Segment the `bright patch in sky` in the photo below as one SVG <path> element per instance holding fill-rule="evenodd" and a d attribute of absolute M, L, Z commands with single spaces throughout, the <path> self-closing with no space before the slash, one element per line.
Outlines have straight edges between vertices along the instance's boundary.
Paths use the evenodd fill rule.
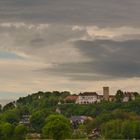
<path fill-rule="evenodd" d="M 18 56 L 18 55 L 11 52 L 5 51 L 0 51 L 0 59 L 25 59 L 22 57 Z"/>

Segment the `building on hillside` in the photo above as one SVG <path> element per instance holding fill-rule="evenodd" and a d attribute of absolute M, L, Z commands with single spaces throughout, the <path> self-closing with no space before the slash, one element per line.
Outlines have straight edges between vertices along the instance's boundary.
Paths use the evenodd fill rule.
<path fill-rule="evenodd" d="M 115 101 L 115 95 L 110 95 L 109 87 L 103 87 L 103 100 L 113 102 L 111 101 Z"/>
<path fill-rule="evenodd" d="M 77 95 L 69 95 L 71 96 L 67 96 L 64 100 L 67 102 L 76 102 L 76 101 L 78 97 Z"/>
<path fill-rule="evenodd" d="M 73 101 L 77 104 L 89 104 L 98 103 L 104 100 L 107 101 L 115 101 L 115 95 L 110 95 L 109 91 L 109 87 L 103 87 L 103 95 L 100 95 L 95 92 L 85 92 L 78 94 L 80 95 L 75 95 L 67 96 L 65 99 L 65 101 Z"/>
<path fill-rule="evenodd" d="M 131 100 L 135 100 L 136 96 L 135 97 L 135 92 L 124 92 L 123 95 L 124 93 L 123 102 L 127 102 Z"/>
<path fill-rule="evenodd" d="M 84 123 L 86 120 L 93 120 L 93 118 L 89 116 L 71 116 L 70 121 L 71 123 L 76 122 L 78 122 L 80 124 Z"/>
<path fill-rule="evenodd" d="M 98 95 L 98 99 L 99 101 L 98 102 L 105 100 L 104 99 L 103 95 Z"/>
<path fill-rule="evenodd" d="M 116 100 L 115 97 L 115 95 L 109 95 L 108 100 L 108 101 L 112 102 Z"/>
<path fill-rule="evenodd" d="M 30 116 L 28 115 L 23 115 L 21 120 L 20 120 L 19 124 L 22 124 L 26 126 L 30 126 L 30 118 L 29 120 Z"/>
<path fill-rule="evenodd" d="M 72 123 L 83 124 L 85 120 L 85 117 L 81 116 L 71 116 L 70 121 Z"/>
<path fill-rule="evenodd" d="M 61 101 L 60 102 L 59 100 L 58 105 L 61 105 Z"/>
<path fill-rule="evenodd" d="M 109 87 L 103 87 L 103 98 L 105 101 L 109 101 Z"/>
<path fill-rule="evenodd" d="M 89 140 L 98 139 L 101 135 L 101 130 L 99 128 L 95 128 L 91 131 L 93 132 L 89 135 L 88 134 L 88 138 Z"/>
<path fill-rule="evenodd" d="M 61 114 L 61 110 L 57 107 L 55 111 L 57 112 L 55 113 Z"/>
<path fill-rule="evenodd" d="M 85 93 L 80 93 L 76 101 L 77 104 L 91 104 L 96 102 L 100 102 L 101 100 L 99 95 L 95 92 L 83 92 Z"/>
<path fill-rule="evenodd" d="M 97 103 L 103 100 L 108 101 L 114 101 L 115 97 L 116 96 L 110 95 L 109 94 L 109 87 L 103 87 L 103 95 L 100 95 L 95 92 L 88 92 L 80 93 L 76 101 L 77 104 L 88 104 Z"/>
<path fill-rule="evenodd" d="M 70 121 L 74 129 L 77 129 L 79 124 L 83 124 L 86 120 L 93 120 L 93 118 L 89 116 L 71 116 Z"/>
<path fill-rule="evenodd" d="M 38 140 L 42 139 L 41 138 L 41 134 L 39 133 L 33 132 L 29 132 L 26 136 L 27 139 Z"/>

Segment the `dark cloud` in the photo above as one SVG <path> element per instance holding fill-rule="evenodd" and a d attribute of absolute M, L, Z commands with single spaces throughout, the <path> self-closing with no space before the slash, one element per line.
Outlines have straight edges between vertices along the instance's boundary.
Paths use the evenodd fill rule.
<path fill-rule="evenodd" d="M 140 57 L 138 52 L 140 51 L 140 40 L 133 40 L 119 41 L 107 40 L 103 40 L 87 41 L 81 40 L 74 43 L 76 47 L 77 48 L 78 48 L 80 52 L 94 60 L 114 61 L 119 61 L 124 62 L 126 61 L 131 62 L 131 61 L 135 62 L 139 60 L 140 60 Z"/>
<path fill-rule="evenodd" d="M 78 61 L 80 58 L 79 54 L 77 54 L 76 50 L 70 42 L 74 40 L 78 40 L 83 37 L 88 36 L 87 32 L 85 28 L 81 28 L 76 26 L 56 25 L 40 24 L 36 25 L 32 24 L 16 23 L 6 23 L 4 24 L 0 24 L 0 48 L 1 50 L 10 51 L 18 55 L 21 55 L 25 57 L 31 57 L 39 59 L 41 59 L 41 61 L 46 63 L 46 60 L 49 64 L 50 63 L 54 62 L 55 63 L 67 61 L 69 62 Z M 62 54 L 64 55 L 62 57 L 61 53 Z M 65 54 L 67 58 L 64 56 Z M 68 54 L 66 53 L 69 52 Z M 74 58 L 76 57 L 77 59 Z"/>
<path fill-rule="evenodd" d="M 0 3 L 0 20 L 1 22 L 10 21 L 21 21 L 37 23 L 40 22 L 56 23 L 71 24 L 89 24 L 103 26 L 122 26 L 126 25 L 135 26 L 139 26 L 140 18 L 139 20 L 140 11 L 139 9 L 140 5 L 140 1 L 138 0 L 106 0 L 103 1 L 99 0 L 65 0 L 1 0 Z"/>
<path fill-rule="evenodd" d="M 125 78 L 140 77 L 140 54 L 139 56 L 140 48 L 140 40 L 135 40 L 119 41 L 105 40 L 101 40 L 89 41 L 79 40 L 74 43 L 75 47 L 78 48 L 81 53 L 85 56 L 89 58 L 89 61 L 82 62 L 78 63 L 69 63 L 58 65 L 57 65 L 53 68 L 45 70 L 43 71 L 46 71 L 52 74 L 69 77 L 70 79 L 79 80 L 103 80 L 121 78 Z"/>

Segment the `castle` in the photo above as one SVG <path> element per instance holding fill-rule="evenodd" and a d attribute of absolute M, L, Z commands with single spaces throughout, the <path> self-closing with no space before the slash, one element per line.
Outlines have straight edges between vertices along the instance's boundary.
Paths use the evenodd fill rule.
<path fill-rule="evenodd" d="M 101 95 L 97 94 L 99 93 L 93 92 L 84 92 L 77 95 L 71 95 L 66 97 L 65 100 L 65 101 L 69 101 L 77 104 L 89 104 L 98 103 L 102 101 L 116 101 L 116 95 L 110 95 L 110 92 L 109 87 L 103 87 L 103 94 Z M 122 102 L 127 102 L 131 100 L 135 100 L 136 98 L 136 94 L 138 93 L 134 92 L 122 92 L 123 96 L 122 98 Z"/>
<path fill-rule="evenodd" d="M 76 100 L 76 104 L 90 104 L 98 102 L 101 102 L 103 100 L 108 101 L 112 101 L 114 97 L 113 95 L 109 95 L 109 87 L 103 87 L 103 95 L 98 95 L 98 93 L 94 92 L 88 92 L 80 93 L 77 98 Z"/>

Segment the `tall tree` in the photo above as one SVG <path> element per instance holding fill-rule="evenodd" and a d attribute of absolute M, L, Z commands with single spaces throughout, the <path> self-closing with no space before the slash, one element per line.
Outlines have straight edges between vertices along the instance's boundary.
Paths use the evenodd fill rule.
<path fill-rule="evenodd" d="M 24 140 L 26 136 L 27 132 L 27 127 L 21 124 L 20 124 L 16 126 L 14 132 L 15 138 L 14 136 L 15 140 Z"/>
<path fill-rule="evenodd" d="M 48 136 L 48 138 L 53 138 L 55 140 L 64 140 L 64 139 L 69 137 L 70 135 L 71 129 L 71 125 L 68 119 L 61 115 L 50 115 L 46 120 L 45 126 L 44 126 L 43 130 L 43 134 L 46 136 Z"/>
<path fill-rule="evenodd" d="M 39 132 L 40 130 L 41 132 L 41 128 L 42 129 L 45 122 L 46 114 L 45 113 L 41 111 L 37 111 L 37 112 L 32 113 L 30 120 L 32 126 L 35 130 Z"/>
<path fill-rule="evenodd" d="M 120 90 L 118 90 L 116 94 L 116 101 L 118 102 L 122 102 L 124 97 L 124 95 L 122 91 Z"/>
<path fill-rule="evenodd" d="M 16 108 L 15 107 L 15 106 L 13 102 L 9 102 L 11 103 L 6 104 L 3 108 L 4 111 L 8 110 Z"/>

